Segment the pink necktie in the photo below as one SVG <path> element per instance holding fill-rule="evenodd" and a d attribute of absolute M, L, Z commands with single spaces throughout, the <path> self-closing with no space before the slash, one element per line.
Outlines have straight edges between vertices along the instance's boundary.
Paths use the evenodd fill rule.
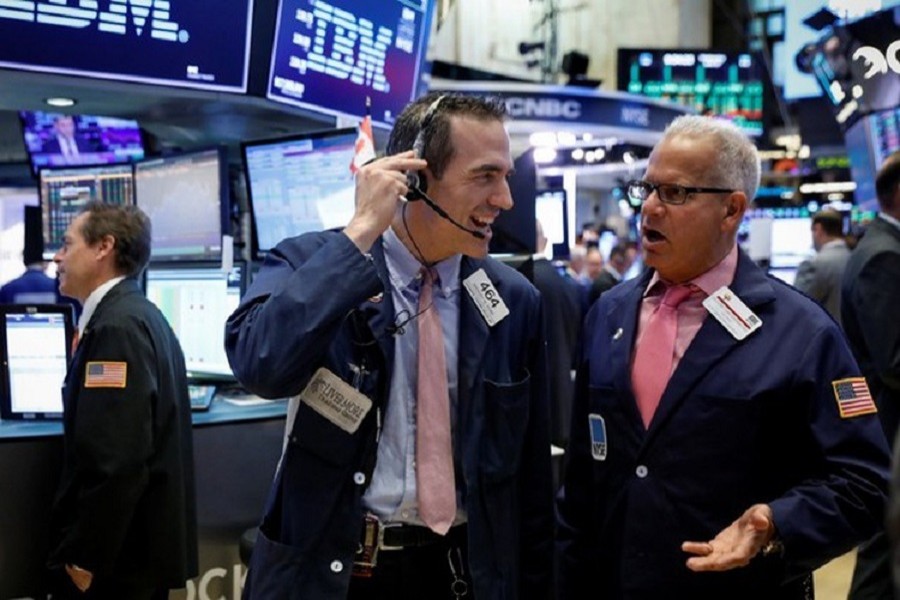
<path fill-rule="evenodd" d="M 450 427 L 450 406 L 444 346 L 444 338 L 438 311 L 432 304 L 432 289 L 434 277 L 430 270 L 424 269 L 418 307 L 418 353 L 416 458 L 417 492 L 420 516 L 429 528 L 442 535 L 448 531 L 454 521 L 456 513 L 456 499 Z"/>
<path fill-rule="evenodd" d="M 691 286 L 678 285 L 668 287 L 659 305 L 649 318 L 636 350 L 632 374 L 632 384 L 636 400 L 644 425 L 648 427 L 671 375 L 674 358 L 674 350 L 677 328 L 677 306 L 691 294 Z"/>

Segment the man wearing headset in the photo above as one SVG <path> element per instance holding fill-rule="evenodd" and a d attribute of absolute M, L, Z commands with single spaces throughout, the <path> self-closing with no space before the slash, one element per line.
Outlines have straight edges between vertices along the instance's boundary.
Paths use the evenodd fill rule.
<path fill-rule="evenodd" d="M 285 447 L 253 553 L 244 591 L 245 598 L 352 599 L 549 598 L 552 561 L 552 481 L 543 319 L 539 293 L 521 274 L 487 256 L 493 220 L 513 205 L 507 178 L 513 169 L 503 104 L 473 97 L 432 94 L 410 104 L 399 117 L 389 139 L 386 157 L 367 164 L 357 173 L 356 212 L 344 230 L 314 233 L 284 240 L 270 254 L 242 302 L 226 325 L 225 346 L 237 379 L 250 390 L 264 397 L 291 396 Z"/>

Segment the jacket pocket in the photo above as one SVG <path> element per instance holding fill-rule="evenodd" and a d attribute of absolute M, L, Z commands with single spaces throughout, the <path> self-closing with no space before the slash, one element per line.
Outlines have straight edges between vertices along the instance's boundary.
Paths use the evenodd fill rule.
<path fill-rule="evenodd" d="M 246 600 L 264 599 L 269 600 L 287 600 L 291 598 L 290 591 L 300 577 L 305 553 L 299 549 L 275 541 L 268 536 L 266 531 L 260 528 L 252 552 L 242 598 Z"/>
<path fill-rule="evenodd" d="M 498 481 L 508 478 L 515 474 L 519 467 L 523 442 L 528 425 L 530 401 L 530 373 L 523 380 L 511 383 L 499 383 L 488 380 L 484 380 L 485 416 L 485 426 L 482 447 L 481 471 L 487 481 Z"/>

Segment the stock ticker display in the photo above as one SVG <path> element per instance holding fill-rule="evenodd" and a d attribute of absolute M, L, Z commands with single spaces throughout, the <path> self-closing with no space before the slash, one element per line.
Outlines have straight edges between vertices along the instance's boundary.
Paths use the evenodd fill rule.
<path fill-rule="evenodd" d="M 749 135 L 760 136 L 764 133 L 763 115 L 765 92 L 765 72 L 757 56 L 749 53 L 731 53 L 706 51 L 618 49 L 618 90 L 692 107 L 700 114 L 706 114 L 731 120 Z"/>

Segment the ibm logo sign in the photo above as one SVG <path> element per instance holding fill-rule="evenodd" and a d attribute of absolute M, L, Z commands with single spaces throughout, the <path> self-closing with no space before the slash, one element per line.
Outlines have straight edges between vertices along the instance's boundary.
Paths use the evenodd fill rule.
<path fill-rule="evenodd" d="M 71 2 L 67 0 L 52 0 L 35 2 L 24 0 L 0 0 L 0 20 L 10 20 L 30 22 L 76 29 L 82 29 L 96 24 L 98 31 L 120 35 L 127 35 L 127 26 L 130 20 L 136 36 L 141 37 L 145 28 L 149 28 L 151 37 L 162 41 L 187 43 L 189 36 L 188 32 L 180 29 L 178 23 L 170 20 L 172 0 L 109 0 L 106 10 L 101 10 L 97 0 L 79 0 Z"/>

